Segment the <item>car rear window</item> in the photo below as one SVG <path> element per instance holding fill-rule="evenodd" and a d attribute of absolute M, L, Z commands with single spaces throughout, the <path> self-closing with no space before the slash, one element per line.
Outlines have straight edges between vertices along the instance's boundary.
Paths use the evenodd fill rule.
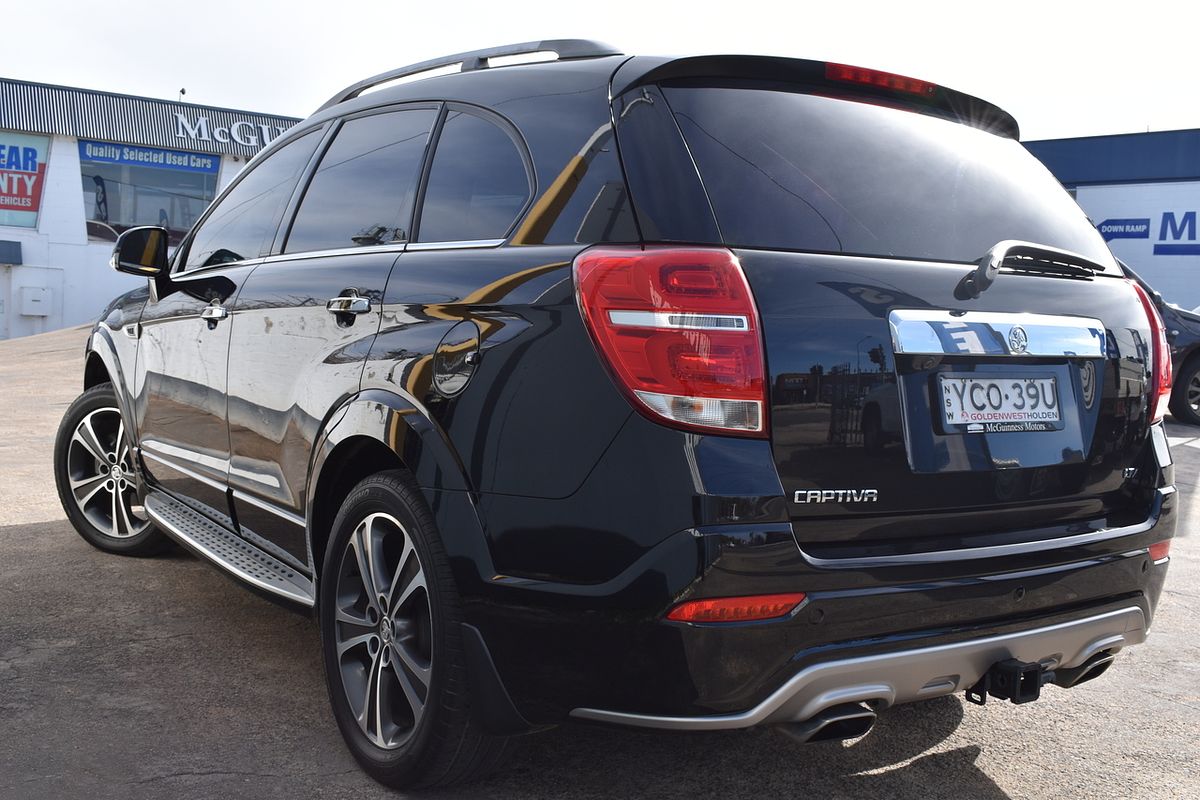
<path fill-rule="evenodd" d="M 761 88 L 676 86 L 662 89 L 696 164 L 726 244 L 736 246 L 833 252 L 966 262 L 977 260 L 1000 240 L 1017 239 L 1074 251 L 1117 271 L 1106 246 L 1086 216 L 1051 174 L 1016 141 L 958 122 L 898 109 L 824 96 Z"/>

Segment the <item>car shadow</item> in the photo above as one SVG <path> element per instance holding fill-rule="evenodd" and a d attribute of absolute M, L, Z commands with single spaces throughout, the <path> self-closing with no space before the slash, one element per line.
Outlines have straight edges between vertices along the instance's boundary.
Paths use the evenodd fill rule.
<path fill-rule="evenodd" d="M 896 798 L 967 797 L 973 800 L 1003 800 L 1009 797 L 976 763 L 982 748 L 972 745 L 929 753 L 956 732 L 964 717 L 963 703 L 956 695 L 887 709 L 868 736 L 847 742 L 800 743 L 772 728 L 717 732 L 686 733 L 632 729 L 585 723 L 568 723 L 551 730 L 519 739 L 514 753 L 496 773 L 476 784 L 403 796 L 438 798 L 587 798 L 636 797 L 673 798 L 720 797 L 724 799 L 794 797 L 849 798 L 877 797 Z M 217 619 L 229 613 L 229 598 L 222 592 L 204 593 L 205 613 Z M 316 633 L 313 622 L 278 608 L 259 612 L 282 621 L 290 617 L 298 629 Z M 319 694 L 320 668 L 313 662 L 314 673 L 302 677 Z M 189 553 L 178 547 L 167 558 L 191 560 Z M 254 649 L 249 640 L 239 645 Z"/>
<path fill-rule="evenodd" d="M 431 797 L 494 798 L 566 797 L 718 797 L 929 798 L 949 789 L 951 796 L 987 800 L 1000 800 L 1009 796 L 975 764 L 981 750 L 977 745 L 925 754 L 952 735 L 961 723 L 965 712 L 958 697 L 945 697 L 917 704 L 897 707 L 883 713 L 871 734 L 854 741 L 801 744 L 772 729 L 690 734 L 640 731 L 576 724 L 525 739 L 515 757 L 499 773 L 477 785 L 423 795 Z"/>

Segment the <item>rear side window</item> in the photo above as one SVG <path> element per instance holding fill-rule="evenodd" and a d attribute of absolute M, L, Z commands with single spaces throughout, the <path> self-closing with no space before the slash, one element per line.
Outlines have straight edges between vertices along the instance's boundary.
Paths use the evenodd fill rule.
<path fill-rule="evenodd" d="M 301 202 L 285 247 L 286 253 L 382 244 L 407 240 L 417 184 L 430 132 L 437 113 L 434 109 L 408 109 L 350 119 L 343 125 L 322 158 Z"/>
<path fill-rule="evenodd" d="M 497 125 L 479 116 L 461 111 L 450 111 L 438 138 L 421 212 L 419 238 L 426 242 L 483 240 L 504 238 L 529 200 L 531 187 L 524 160 L 514 140 Z"/>
<path fill-rule="evenodd" d="M 320 139 L 313 131 L 284 145 L 253 167 L 221 200 L 195 231 L 188 249 L 184 269 L 204 267 L 258 257 L 264 254 L 274 237 L 285 208 Z"/>
<path fill-rule="evenodd" d="M 1017 142 L 964 124 L 898 109 L 828 97 L 760 88 L 675 86 L 663 90 L 702 179 L 725 243 L 738 246 L 834 252 L 967 262 L 976 260 L 1002 239 L 1019 239 L 1074 251 L 1107 266 L 1113 263 L 1105 244 L 1079 208 L 1046 169 Z"/>

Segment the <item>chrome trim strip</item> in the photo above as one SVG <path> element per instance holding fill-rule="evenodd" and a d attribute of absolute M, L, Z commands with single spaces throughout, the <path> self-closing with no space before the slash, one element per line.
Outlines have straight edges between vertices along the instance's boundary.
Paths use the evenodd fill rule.
<path fill-rule="evenodd" d="M 210 478 L 146 450 L 146 446 L 151 442 L 143 442 L 140 452 L 144 458 L 148 458 L 154 461 L 223 492 L 227 489 L 227 485 Z"/>
<path fill-rule="evenodd" d="M 1106 330 L 1099 320 L 1092 318 L 1026 313 L 964 312 L 930 309 L 897 309 L 889 313 L 888 319 L 895 353 L 927 355 L 970 355 L 1000 357 L 1062 356 L 1088 358 L 1103 358 L 1106 353 Z M 1027 338 L 1024 349 L 1016 350 L 1010 344 L 1013 328 L 1022 328 Z"/>
<path fill-rule="evenodd" d="M 1157 488 L 1157 495 L 1148 518 L 1144 521 L 1123 527 L 1106 529 L 1037 541 L 940 551 L 932 551 L 886 556 L 873 556 L 830 559 L 813 556 L 801 550 L 802 557 L 811 565 L 827 569 L 859 569 L 903 565 L 941 563 L 1019 555 L 1100 542 L 1143 533 L 1156 526 L 1165 498 L 1177 492 L 1174 486 Z"/>
<path fill-rule="evenodd" d="M 261 509 L 271 513 L 293 524 L 302 528 L 306 528 L 306 520 L 301 516 L 277 507 L 265 501 L 237 489 L 231 489 L 235 500 L 240 500 Z"/>
<path fill-rule="evenodd" d="M 341 248 L 276 254 L 269 257 L 264 260 L 266 264 L 324 257 L 376 253 L 401 253 L 406 249 L 407 243 L 403 242 L 375 245 L 366 245 L 358 247 Z"/>
<path fill-rule="evenodd" d="M 749 330 L 748 318 L 743 315 L 712 314 L 685 312 L 665 312 L 622 310 L 612 310 L 608 312 L 612 325 L 670 329 L 711 330 L 738 332 L 744 332 Z"/>
<path fill-rule="evenodd" d="M 173 524 L 154 508 L 154 503 L 161 500 L 152 496 L 147 498 L 144 507 L 146 513 L 154 522 L 187 548 L 237 578 L 262 590 L 288 599 L 310 608 L 315 605 L 314 597 L 289 586 L 268 583 L 222 558 L 186 532 Z M 254 547 L 266 557 L 274 559 L 259 548 Z M 228 536 L 237 539 L 236 535 L 230 532 Z"/>
<path fill-rule="evenodd" d="M 647 715 L 580 707 L 569 712 L 572 718 L 632 726 L 681 730 L 721 730 L 808 720 L 836 704 L 871 701 L 886 706 L 960 692 L 976 683 L 992 664 L 1007 658 L 1043 663 L 1050 669 L 1080 666 L 1099 651 L 1139 644 L 1146 639 L 1146 620 L 1141 608 L 1133 606 L 1081 619 L 1024 631 L 947 644 L 820 663 L 803 668 L 757 706 L 741 713 L 690 717 Z"/>
<path fill-rule="evenodd" d="M 264 257 L 258 256 L 242 260 L 222 263 L 205 266 L 198 266 L 169 273 L 172 281 L 188 281 L 194 278 L 198 280 L 218 274 L 227 269 L 233 269 L 245 267 L 256 266 L 264 262 Z"/>
<path fill-rule="evenodd" d="M 417 242 L 408 244 L 407 249 L 411 251 L 432 250 L 489 248 L 496 247 L 503 244 L 506 239 L 494 239 L 490 240 L 477 240 L 434 242 Z"/>

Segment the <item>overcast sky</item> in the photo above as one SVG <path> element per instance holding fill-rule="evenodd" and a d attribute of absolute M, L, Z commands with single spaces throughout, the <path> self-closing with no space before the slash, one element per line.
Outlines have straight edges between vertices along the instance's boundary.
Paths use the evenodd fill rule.
<path fill-rule="evenodd" d="M 1018 118 L 1024 140 L 1200 127 L 1200 1 L 1187 0 L 944 2 L 851 0 L 690 2 L 542 0 L 427 0 L 423 2 L 209 0 L 205 3 L 41 0 L 20 12 L 37 35 L 7 29 L 2 76 L 170 99 L 186 86 L 186 100 L 197 103 L 304 117 L 345 84 L 394 67 L 453 52 L 525 40 L 578 37 L 603 40 L 633 54 L 757 53 L 836 61 L 879 68 L 937 82 L 997 103 Z"/>

